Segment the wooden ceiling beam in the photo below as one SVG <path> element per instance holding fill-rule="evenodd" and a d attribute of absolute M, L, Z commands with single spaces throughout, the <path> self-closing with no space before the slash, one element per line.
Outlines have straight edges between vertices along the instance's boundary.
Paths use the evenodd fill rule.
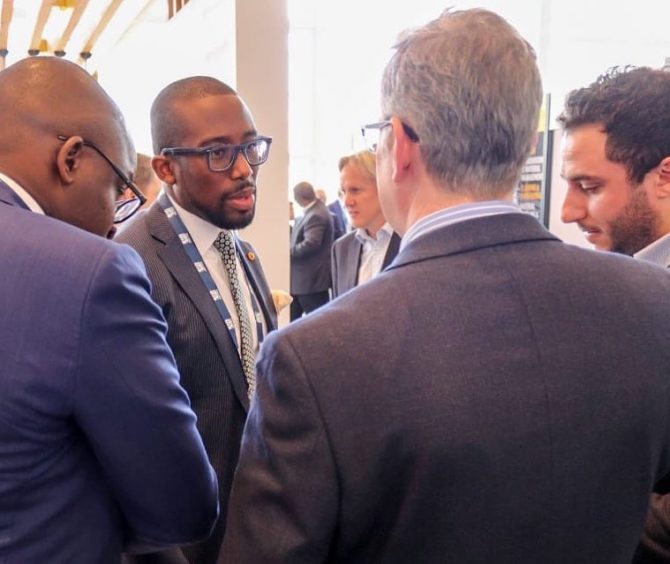
<path fill-rule="evenodd" d="M 0 15 L 0 70 L 5 69 L 6 57 L 8 53 L 8 47 L 9 29 L 13 15 L 13 0 L 3 0 Z"/>
<path fill-rule="evenodd" d="M 121 4 L 123 0 L 111 0 L 100 20 L 85 43 L 80 55 L 78 62 L 81 64 L 90 57 L 97 41 L 100 36 L 104 31 Z"/>
<path fill-rule="evenodd" d="M 43 0 L 38 14 L 28 52 L 31 55 L 35 55 L 39 54 L 43 33 L 50 14 L 51 9 L 53 5 L 53 0 Z"/>
<path fill-rule="evenodd" d="M 73 33 L 89 3 L 89 0 L 78 0 L 75 4 L 71 15 L 67 25 L 55 47 L 54 52 L 57 56 L 64 56 L 67 45 L 70 40 Z"/>

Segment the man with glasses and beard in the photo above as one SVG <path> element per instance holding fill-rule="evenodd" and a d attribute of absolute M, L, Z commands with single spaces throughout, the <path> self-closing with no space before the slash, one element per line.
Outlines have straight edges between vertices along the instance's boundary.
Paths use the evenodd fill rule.
<path fill-rule="evenodd" d="M 562 208 L 562 220 L 567 223 L 577 223 L 596 249 L 621 253 L 668 268 L 670 264 L 670 72 L 641 67 L 611 70 L 587 87 L 575 90 L 568 95 L 563 112 L 558 119 L 563 128 L 562 175 L 569 184 Z M 670 502 L 669 485 L 660 483 L 653 494 L 644 534 L 635 562 L 670 562 Z"/>
<path fill-rule="evenodd" d="M 207 536 L 217 516 L 217 484 L 166 339 L 166 322 L 153 300 L 141 260 L 132 249 L 108 241 L 118 226 L 138 209 L 144 197 L 130 178 L 135 165 L 135 153 L 119 109 L 90 75 L 76 65 L 58 58 L 38 57 L 22 60 L 0 72 L 0 107 L 4 108 L 0 136 L 0 510 L 0 562 L 119 562 L 123 550 L 145 551 L 192 542 Z"/>
<path fill-rule="evenodd" d="M 254 364 L 256 352 L 265 335 L 276 327 L 276 312 L 259 259 L 249 244 L 239 239 L 234 231 L 250 224 L 254 217 L 257 192 L 256 181 L 259 168 L 268 158 L 271 139 L 259 134 L 249 109 L 233 89 L 212 77 L 197 76 L 176 81 L 160 91 L 151 108 L 151 125 L 154 150 L 152 166 L 165 187 L 157 201 L 125 229 L 118 239 L 133 246 L 144 260 L 152 285 L 152 295 L 163 311 L 168 321 L 168 341 L 175 355 L 181 378 L 198 419 L 198 427 L 219 481 L 221 517 L 208 540 L 176 552 L 148 556 L 150 562 L 186 561 L 199 564 L 216 563 L 224 532 L 227 502 L 237 461 L 242 432 L 255 386 Z"/>

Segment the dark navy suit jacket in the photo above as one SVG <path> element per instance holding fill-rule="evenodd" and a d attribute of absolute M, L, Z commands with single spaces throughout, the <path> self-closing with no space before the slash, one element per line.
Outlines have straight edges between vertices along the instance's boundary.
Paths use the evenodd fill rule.
<path fill-rule="evenodd" d="M 217 485 L 171 353 L 166 342 L 166 323 L 158 307 L 149 296 L 149 282 L 136 252 L 49 217 L 28 211 L 4 182 L 0 185 L 0 562 L 119 563 L 123 547 L 143 549 L 191 542 L 209 534 L 217 514 Z"/>
<path fill-rule="evenodd" d="M 640 536 L 653 484 L 670 470 L 670 277 L 664 269 L 621 256 L 582 249 L 561 243 L 529 215 L 505 214 L 442 227 L 408 243 L 384 273 L 268 338 L 259 357 L 257 395 L 250 412 L 230 503 L 224 562 L 234 563 L 338 563 L 629 564 Z"/>
<path fill-rule="evenodd" d="M 190 397 L 192 406 L 198 418 L 198 427 L 219 481 L 221 516 L 208 540 L 183 548 L 183 556 L 176 550 L 163 554 L 128 559 L 128 562 L 190 562 L 201 564 L 216 562 L 223 538 L 227 503 L 237 462 L 242 433 L 249 406 L 246 381 L 238 352 L 220 315 L 206 288 L 159 204 L 155 202 L 146 212 L 133 219 L 117 238 L 121 242 L 132 245 L 142 257 L 152 284 L 152 295 L 163 311 L 168 323 L 168 341 L 175 355 L 184 386 Z M 269 288 L 259 260 L 248 243 L 241 241 L 242 251 L 239 258 L 262 311 L 268 332 L 277 327 L 277 317 Z"/>

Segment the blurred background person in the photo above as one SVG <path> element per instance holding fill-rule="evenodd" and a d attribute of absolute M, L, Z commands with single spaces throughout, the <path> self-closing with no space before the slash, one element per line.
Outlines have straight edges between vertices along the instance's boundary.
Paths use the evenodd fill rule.
<path fill-rule="evenodd" d="M 290 261 L 291 271 L 290 289 L 293 300 L 290 306 L 291 320 L 297 319 L 305 313 L 309 313 L 328 302 L 331 282 L 330 273 L 330 257 L 333 240 L 333 223 L 331 214 L 324 203 L 317 198 L 314 188 L 309 182 L 300 182 L 293 189 L 294 199 L 303 209 L 303 215 L 296 218 L 291 235 Z"/>
<path fill-rule="evenodd" d="M 333 233 L 334 241 L 340 238 L 345 232 L 345 227 L 344 222 L 342 216 L 336 213 L 333 208 L 334 205 L 337 205 L 337 201 L 330 204 L 327 203 L 327 195 L 324 189 L 316 189 L 315 191 L 317 198 L 323 202 L 331 213 L 331 218 L 333 222 L 334 234 Z M 339 204 L 338 207 L 339 210 Z"/>
<path fill-rule="evenodd" d="M 335 242 L 333 246 L 331 265 L 332 287 L 333 298 L 360 284 L 365 283 L 390 264 L 397 254 L 400 246 L 400 237 L 386 221 L 379 201 L 376 177 L 376 159 L 372 152 L 366 150 L 340 158 L 338 166 L 340 171 L 340 191 L 354 230 Z"/>

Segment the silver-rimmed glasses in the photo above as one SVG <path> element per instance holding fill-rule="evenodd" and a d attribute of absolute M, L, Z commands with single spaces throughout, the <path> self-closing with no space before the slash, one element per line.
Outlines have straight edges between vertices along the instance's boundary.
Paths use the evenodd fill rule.
<path fill-rule="evenodd" d="M 209 169 L 213 172 L 224 172 L 231 168 L 237 159 L 238 154 L 242 154 L 250 166 L 257 166 L 266 162 L 269 155 L 269 151 L 272 140 L 270 137 L 259 136 L 254 139 L 244 143 L 238 144 L 218 144 L 206 147 L 199 148 L 187 147 L 177 147 L 163 148 L 160 155 L 169 156 L 192 155 L 201 155 L 206 156 Z"/>
<path fill-rule="evenodd" d="M 366 146 L 367 150 L 373 153 L 376 153 L 380 138 L 382 129 L 391 125 L 391 120 L 386 120 L 364 125 L 361 130 Z M 411 141 L 418 143 L 420 138 L 410 126 L 403 122 L 402 123 L 403 129 Z"/>

